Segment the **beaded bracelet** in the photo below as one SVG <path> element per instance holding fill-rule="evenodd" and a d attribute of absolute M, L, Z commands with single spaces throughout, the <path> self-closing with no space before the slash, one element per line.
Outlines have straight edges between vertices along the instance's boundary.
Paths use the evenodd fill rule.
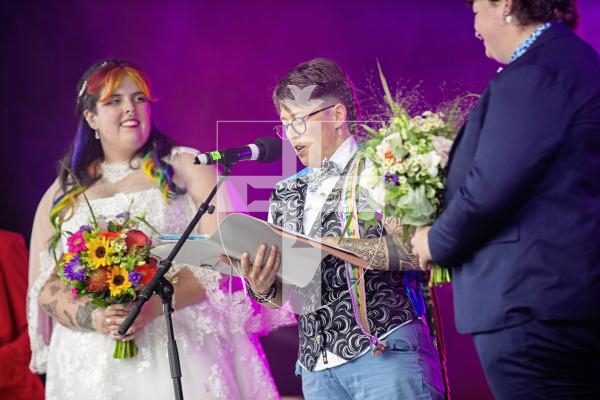
<path fill-rule="evenodd" d="M 253 299 L 259 303 L 266 303 L 271 301 L 277 294 L 277 285 L 275 281 L 271 286 L 266 294 L 262 294 L 254 292 L 249 286 L 248 289 L 248 293 L 252 299 Z"/>

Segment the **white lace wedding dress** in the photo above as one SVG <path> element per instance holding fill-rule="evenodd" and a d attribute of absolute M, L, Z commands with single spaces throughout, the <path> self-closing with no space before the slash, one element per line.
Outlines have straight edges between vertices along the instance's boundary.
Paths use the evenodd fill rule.
<path fill-rule="evenodd" d="M 220 274 L 204 268 L 190 267 L 196 278 L 203 284 L 208 298 L 199 304 L 177 309 L 172 315 L 180 358 L 185 399 L 275 399 L 278 395 L 261 348 L 255 335 L 294 322 L 294 317 L 282 310 L 270 310 L 254 306 L 248 299 L 240 304 L 232 303 L 227 292 L 219 287 L 221 278 Z M 37 305 L 37 296 L 54 268 L 54 262 L 47 251 L 41 251 L 39 272 L 30 289 L 29 308 L 30 333 L 33 353 L 31 369 L 39 373 L 46 373 L 46 399 L 51 400 L 174 399 L 166 346 L 167 336 L 164 318 L 160 317 L 151 322 L 135 340 L 140 351 L 136 358 L 117 360 L 112 357 L 115 342 L 106 335 L 95 332 L 74 330 L 55 323 L 48 345 L 44 336 L 44 313 Z M 92 208 L 97 216 L 113 217 L 131 206 L 132 215 L 145 214 L 147 220 L 162 233 L 181 233 L 196 210 L 191 198 L 187 193 L 166 205 L 159 190 L 153 187 L 132 193 L 119 193 L 113 197 L 90 200 Z M 72 217 L 64 223 L 63 229 L 73 232 L 90 221 L 90 214 L 86 204 L 79 204 Z M 156 241 L 156 236 L 142 224 L 141 229 Z M 243 292 L 235 292 L 234 301 L 243 299 Z M 173 274 L 184 266 L 176 265 L 172 268 Z"/>

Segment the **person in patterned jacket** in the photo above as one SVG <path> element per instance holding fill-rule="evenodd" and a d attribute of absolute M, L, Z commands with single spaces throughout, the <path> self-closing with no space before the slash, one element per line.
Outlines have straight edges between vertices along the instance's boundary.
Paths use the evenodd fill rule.
<path fill-rule="evenodd" d="M 399 235 L 389 235 L 380 242 L 392 251 L 387 262 L 376 262 L 377 269 L 361 269 L 332 256 L 324 258 L 312 283 L 299 291 L 304 301 L 302 314 L 299 319 L 299 352 L 295 373 L 301 377 L 304 396 L 308 399 L 348 399 L 445 398 L 438 355 L 423 317 L 422 296 L 415 281 L 419 274 L 407 246 L 386 243 Z M 385 235 L 386 229 L 382 224 L 369 225 L 357 218 L 357 214 L 368 206 L 369 191 L 358 189 L 358 177 L 365 168 L 365 160 L 357 154 L 361 132 L 358 122 L 360 112 L 353 85 L 339 65 L 328 59 L 316 59 L 301 64 L 281 79 L 274 90 L 273 99 L 282 123 L 280 132 L 283 139 L 287 139 L 306 169 L 278 183 L 271 195 L 269 221 L 288 230 L 316 238 L 339 237 L 377 238 Z M 269 249 L 263 244 L 252 261 L 246 252 L 241 259 L 242 269 L 248 280 L 252 296 L 266 305 L 279 306 L 286 300 L 281 282 L 275 279 L 281 263 L 281 251 L 275 246 Z"/>

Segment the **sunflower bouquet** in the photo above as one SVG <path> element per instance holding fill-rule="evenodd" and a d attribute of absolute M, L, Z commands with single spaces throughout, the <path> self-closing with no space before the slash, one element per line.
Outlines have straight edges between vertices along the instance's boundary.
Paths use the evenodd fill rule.
<path fill-rule="evenodd" d="M 92 224 L 82 226 L 74 233 L 67 232 L 67 250 L 58 261 L 57 266 L 60 279 L 71 287 L 71 293 L 74 298 L 86 296 L 92 298 L 92 303 L 100 307 L 106 307 L 112 304 L 127 304 L 135 300 L 139 294 L 151 281 L 157 270 L 157 260 L 149 255 L 152 243 L 146 234 L 137 228 L 142 222 L 151 227 L 143 217 L 131 218 L 128 210 L 110 220 L 102 218 L 96 219 L 92 213 Z M 117 340 L 113 357 L 119 359 L 137 356 L 138 348 L 134 341 Z"/>

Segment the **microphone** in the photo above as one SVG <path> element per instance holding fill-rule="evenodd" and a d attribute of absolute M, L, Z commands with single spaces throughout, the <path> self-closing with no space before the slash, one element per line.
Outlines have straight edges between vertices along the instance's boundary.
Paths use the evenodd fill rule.
<path fill-rule="evenodd" d="M 274 137 L 264 137 L 256 139 L 254 144 L 250 144 L 246 146 L 233 148 L 217 151 L 202 153 L 198 154 L 194 160 L 194 164 L 206 165 L 217 164 L 233 164 L 239 161 L 250 160 L 255 160 L 263 163 L 275 161 L 281 157 L 281 139 Z"/>

